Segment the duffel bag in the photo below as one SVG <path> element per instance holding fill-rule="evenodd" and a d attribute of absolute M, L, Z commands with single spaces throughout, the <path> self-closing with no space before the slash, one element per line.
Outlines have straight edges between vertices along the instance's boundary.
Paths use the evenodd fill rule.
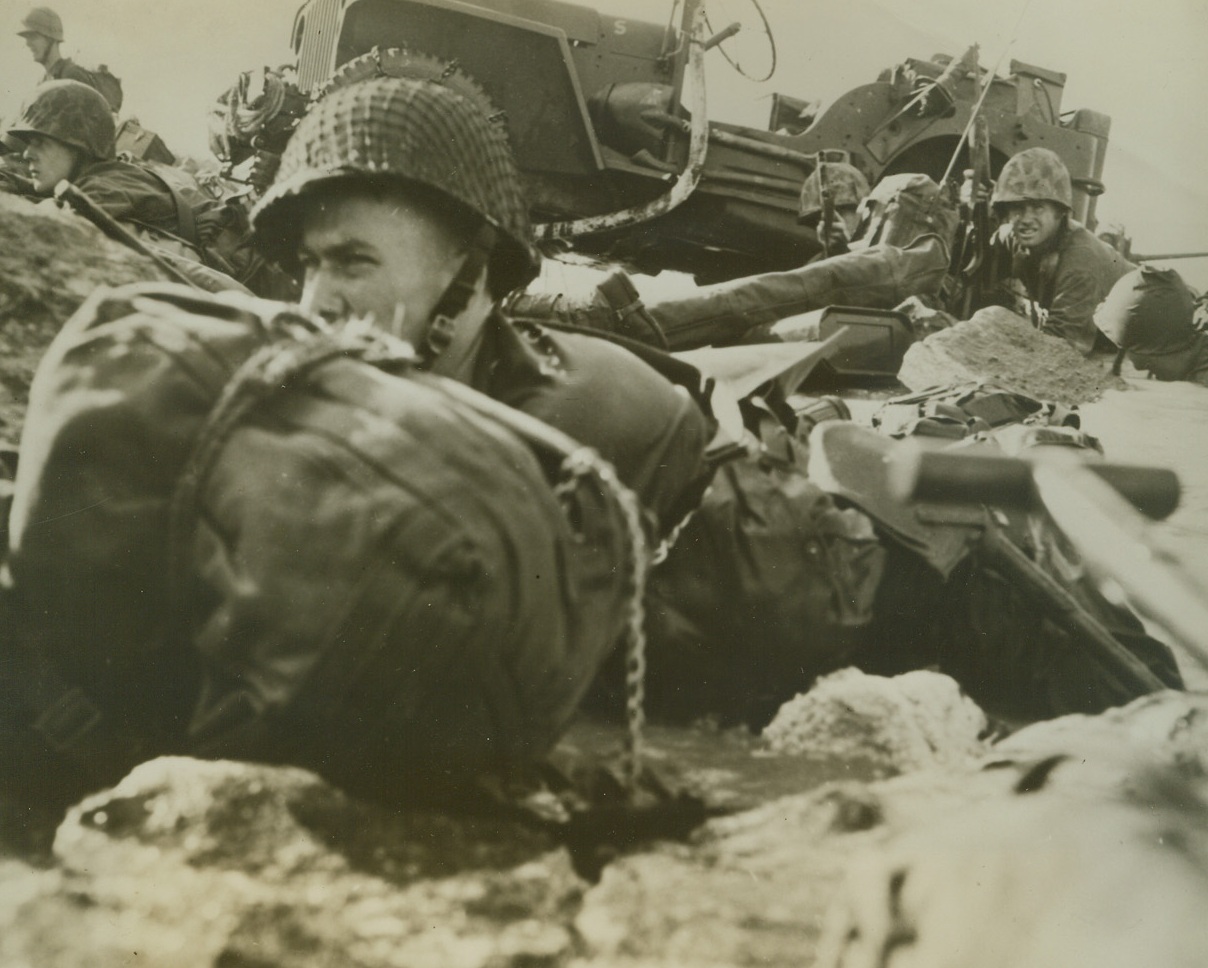
<path fill-rule="evenodd" d="M 143 739 L 142 755 L 172 751 L 310 766 L 339 783 L 404 797 L 426 777 L 459 775 L 545 754 L 563 730 L 597 668 L 637 613 L 645 551 L 636 505 L 605 464 L 558 432 L 458 385 L 413 369 L 408 345 L 365 331 L 333 331 L 278 304 L 232 296 L 208 297 L 179 287 L 144 285 L 100 293 L 84 305 L 53 343 L 33 382 L 10 523 L 11 593 L 66 701 L 43 689 L 36 715 L 53 744 L 86 757 L 98 749 L 96 723 Z"/>

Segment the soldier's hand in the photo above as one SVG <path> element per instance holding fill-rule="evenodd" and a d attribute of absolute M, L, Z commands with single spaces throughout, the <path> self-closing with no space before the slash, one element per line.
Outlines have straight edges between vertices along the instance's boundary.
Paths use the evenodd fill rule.
<path fill-rule="evenodd" d="M 991 197 L 991 188 L 984 182 L 980 182 L 974 177 L 975 173 L 972 169 L 967 169 L 964 173 L 964 178 L 959 189 L 959 203 L 963 209 L 970 210 L 987 205 Z"/>
<path fill-rule="evenodd" d="M 847 252 L 849 248 L 849 239 L 842 219 L 836 218 L 827 227 L 819 226 L 819 232 L 825 234 L 825 242 L 821 237 L 818 241 L 823 242 L 831 256 Z"/>

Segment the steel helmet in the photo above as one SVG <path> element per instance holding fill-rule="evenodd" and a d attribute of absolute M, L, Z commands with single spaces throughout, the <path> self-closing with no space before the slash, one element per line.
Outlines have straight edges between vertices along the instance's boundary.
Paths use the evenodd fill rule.
<path fill-rule="evenodd" d="M 303 119 L 285 149 L 274 182 L 252 212 L 253 227 L 262 244 L 275 255 L 289 257 L 295 249 L 299 221 L 296 210 L 299 198 L 329 182 L 350 178 L 395 179 L 427 190 L 488 221 L 499 233 L 489 260 L 491 289 L 498 297 L 535 277 L 541 257 L 533 245 L 531 227 L 519 175 L 504 131 L 491 122 L 477 105 L 440 82 L 382 76 L 332 90 Z"/>
<path fill-rule="evenodd" d="M 1150 355 L 1185 351 L 1191 343 L 1195 333 L 1194 322 L 1195 298 L 1176 271 L 1145 265 L 1122 276 L 1096 310 L 1094 320 L 1099 329 L 1121 349 L 1137 350 Z"/>
<path fill-rule="evenodd" d="M 823 207 L 821 195 L 821 175 L 823 164 L 826 165 L 827 182 L 834 206 L 858 206 L 870 192 L 870 187 L 864 175 L 852 165 L 840 162 L 820 163 L 803 182 L 800 198 L 798 221 L 802 222 L 822 212 Z"/>
<path fill-rule="evenodd" d="M 1036 201 L 1050 201 L 1064 207 L 1067 211 L 1073 208 L 1072 186 L 1069 172 L 1061 158 L 1052 150 L 1034 146 L 1010 157 L 1001 171 L 990 201 L 995 206 L 1013 202 Z"/>
<path fill-rule="evenodd" d="M 39 34 L 52 40 L 62 42 L 64 38 L 62 20 L 55 11 L 47 7 L 33 7 L 21 21 L 21 29 L 17 34 L 24 37 L 30 34 Z"/>
<path fill-rule="evenodd" d="M 32 134 L 48 136 L 82 151 L 97 160 L 113 158 L 116 136 L 115 123 L 108 101 L 91 86 L 75 80 L 56 80 L 39 85 L 25 104 L 20 121 L 9 129 L 9 135 L 22 139 Z"/>

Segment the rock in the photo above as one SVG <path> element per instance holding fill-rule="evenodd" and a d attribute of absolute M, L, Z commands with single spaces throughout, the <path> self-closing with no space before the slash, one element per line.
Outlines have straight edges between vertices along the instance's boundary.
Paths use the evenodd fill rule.
<path fill-rule="evenodd" d="M 78 306 L 98 286 L 165 278 L 147 258 L 105 237 L 91 223 L 46 201 L 36 204 L 23 198 L 0 193 L 0 388 L 0 438 L 15 442 L 21 427 L 32 374 L 46 346 Z"/>
<path fill-rule="evenodd" d="M 765 807 L 708 826 L 695 848 L 667 847 L 615 862 L 586 896 L 575 926 L 586 948 L 584 964 L 653 964 L 711 966 L 799 966 L 808 963 L 820 936 L 823 915 L 842 876 L 846 851 L 824 838 L 850 797 L 858 797 L 859 784 L 849 788 L 829 787 L 817 796 L 785 798 Z"/>
<path fill-rule="evenodd" d="M 165 757 L 140 766 L 116 787 L 88 798 L 70 812 L 55 838 L 56 870 L 38 872 L 19 864 L 0 865 L 0 965 L 52 964 L 59 968 L 137 964 L 178 968 L 247 965 L 465 966 L 469 968 L 558 963 L 568 958 L 573 946 L 568 922 L 583 889 L 566 853 L 513 823 L 422 814 L 395 814 L 352 801 L 303 770 Z"/>
<path fill-rule="evenodd" d="M 1024 318 L 1002 307 L 989 307 L 978 311 L 972 318 L 935 333 L 912 345 L 907 352 L 897 378 L 912 390 L 946 384 L 985 381 L 1016 390 L 1036 398 L 1073 406 L 1097 399 L 1106 389 L 1126 386 L 1122 379 L 1111 375 L 1107 360 L 1085 358 L 1064 340 L 1038 331 Z"/>
<path fill-rule="evenodd" d="M 890 678 L 868 675 L 851 667 L 822 678 L 809 691 L 785 703 L 762 735 L 772 752 L 846 760 L 872 760 L 885 776 L 933 767 L 970 765 L 986 749 L 980 738 L 989 726 L 983 710 L 962 694 L 956 681 L 947 676 L 929 671 L 914 671 Z"/>
<path fill-rule="evenodd" d="M 821 968 L 904 968 L 921 965 L 949 968 L 975 963 L 983 968 L 1129 968 L 1141 964 L 1185 968 L 1208 964 L 1208 925 L 1203 916 L 1208 897 L 1208 783 L 1189 784 L 1153 766 L 1137 768 L 1129 776 L 1130 797 L 1112 800 L 1095 795 L 1043 792 L 993 798 L 909 832 L 852 864 L 836 910 L 831 912 L 819 962 Z"/>
<path fill-rule="evenodd" d="M 663 846 L 642 855 L 622 858 L 606 868 L 599 884 L 589 889 L 574 925 L 586 949 L 576 968 L 592 965 L 747 966 L 762 968 L 798 968 L 815 963 L 828 915 L 851 860 L 925 818 L 961 811 L 977 799 L 1002 795 L 1010 789 L 1011 776 L 1001 773 L 921 772 L 874 784 L 851 782 L 828 783 L 809 794 L 784 797 L 735 816 L 713 820 L 700 830 L 689 846 Z"/>
<path fill-rule="evenodd" d="M 825 938 L 819 965 L 832 968 L 964 965 L 969 951 L 978 951 L 978 964 L 995 968 L 1112 968 L 1151 963 L 1184 968 L 1208 963 L 1208 929 L 1202 917 L 1208 885 L 1208 696 L 1167 690 L 1096 716 L 1074 715 L 1032 725 L 995 744 L 981 772 L 964 778 L 964 802 L 919 790 L 920 774 L 876 786 L 886 837 L 867 845 L 852 863 Z"/>
<path fill-rule="evenodd" d="M 1022 763 L 1058 758 L 1068 761 L 1054 771 L 1065 787 L 1077 783 L 1085 791 L 1093 787 L 1110 796 L 1137 763 L 1170 768 L 1190 777 L 1208 776 L 1208 695 L 1170 690 L 1144 696 L 1126 705 L 1094 716 L 1070 715 L 1031 725 L 996 743 L 990 756 L 992 761 Z"/>

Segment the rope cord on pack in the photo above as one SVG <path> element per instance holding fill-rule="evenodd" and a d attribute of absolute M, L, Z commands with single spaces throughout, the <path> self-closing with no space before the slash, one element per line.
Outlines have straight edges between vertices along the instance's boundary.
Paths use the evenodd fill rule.
<path fill-rule="evenodd" d="M 631 595 L 627 633 L 626 688 L 626 713 L 627 731 L 624 770 L 627 789 L 632 799 L 637 797 L 643 753 L 646 653 L 644 600 L 647 577 L 652 558 L 647 541 L 642 507 L 636 495 L 619 479 L 613 466 L 590 448 L 580 445 L 567 435 L 541 420 L 497 402 L 455 381 L 442 380 L 442 384 L 451 395 L 498 421 L 524 439 L 564 455 L 561 467 L 563 478 L 553 489 L 561 500 L 573 493 L 575 482 L 584 477 L 592 477 L 613 496 L 623 514 L 631 551 Z"/>
<path fill-rule="evenodd" d="M 186 591 L 190 575 L 191 539 L 196 524 L 201 488 L 228 438 L 247 414 L 268 398 L 294 385 L 307 373 L 335 359 L 348 356 L 397 371 L 399 366 L 415 367 L 419 360 L 410 344 L 377 331 L 348 328 L 337 333 L 321 330 L 317 335 L 266 345 L 249 357 L 228 380 L 202 429 L 170 503 L 168 550 L 171 613 L 182 627 L 188 620 Z M 561 476 L 553 491 L 564 511 L 580 480 L 593 478 L 615 501 L 623 516 L 630 553 L 630 598 L 627 626 L 627 736 L 625 774 L 630 795 L 636 795 L 641 769 L 644 724 L 645 668 L 644 596 L 650 560 L 642 507 L 636 495 L 620 481 L 613 466 L 599 455 L 543 421 L 502 404 L 455 381 L 429 375 L 448 394 L 481 415 L 498 423 L 531 445 L 537 445 L 562 456 Z"/>
<path fill-rule="evenodd" d="M 464 259 L 456 274 L 444 291 L 432 312 L 429 325 L 422 341 L 417 347 L 422 368 L 429 368 L 451 343 L 454 330 L 454 320 L 463 313 L 476 291 L 479 278 L 487 267 L 498 238 L 498 233 L 490 223 L 484 221 L 470 241 Z"/>
<path fill-rule="evenodd" d="M 612 490 L 622 510 L 630 535 L 633 552 L 630 605 L 626 641 L 626 743 L 623 769 L 626 786 L 631 799 L 636 798 L 641 772 L 644 746 L 646 650 L 644 600 L 646 583 L 651 560 L 646 551 L 641 507 L 635 495 L 620 482 L 613 467 L 589 448 L 580 448 L 564 459 L 562 470 L 566 476 L 555 488 L 555 494 L 562 500 L 574 493 L 579 478 L 593 477 Z"/>

